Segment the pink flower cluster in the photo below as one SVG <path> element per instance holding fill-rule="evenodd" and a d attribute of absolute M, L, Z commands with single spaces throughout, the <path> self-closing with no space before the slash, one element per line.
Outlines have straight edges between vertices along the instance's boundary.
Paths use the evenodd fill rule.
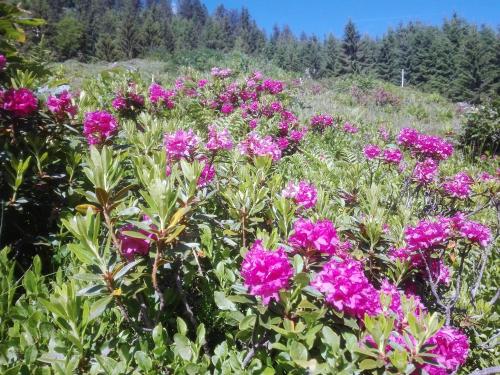
<path fill-rule="evenodd" d="M 456 371 L 462 365 L 466 362 L 469 350 L 469 344 L 467 336 L 457 329 L 449 326 L 444 326 L 424 344 L 430 346 L 436 346 L 429 352 L 437 356 L 435 359 L 439 366 L 424 364 L 423 369 L 430 375 L 447 375 Z"/>
<path fill-rule="evenodd" d="M 232 70 L 228 68 L 224 68 L 214 67 L 211 70 L 211 74 L 213 77 L 222 78 L 222 79 L 225 78 L 230 77 L 232 74 Z"/>
<path fill-rule="evenodd" d="M 297 184 L 292 183 L 294 182 L 290 182 L 287 186 L 282 192 L 284 197 L 293 199 L 296 205 L 308 209 L 314 207 L 316 203 L 317 199 L 317 191 L 314 185 L 310 184 L 305 181 L 301 181 Z"/>
<path fill-rule="evenodd" d="M 354 134 L 358 132 L 359 132 L 359 128 L 352 124 L 348 122 L 346 122 L 343 127 L 343 130 L 347 133 Z"/>
<path fill-rule="evenodd" d="M 310 121 L 311 127 L 314 129 L 318 129 L 322 130 L 328 127 L 333 126 L 333 117 L 327 114 L 319 114 L 314 116 L 313 116 Z"/>
<path fill-rule="evenodd" d="M 189 131 L 179 130 L 174 133 L 165 134 L 164 139 L 164 145 L 167 153 L 168 161 L 174 161 L 182 159 L 194 159 L 194 153 L 199 143 L 199 139 L 193 131 L 192 129 L 187 130 Z"/>
<path fill-rule="evenodd" d="M 446 246 L 451 234 L 450 219 L 439 217 L 434 220 L 421 220 L 415 227 L 407 227 L 405 231 L 405 240 L 410 250 L 432 250 L 438 247 Z"/>
<path fill-rule="evenodd" d="M 378 146 L 371 144 L 369 144 L 364 147 L 363 152 L 366 159 L 371 160 L 372 160 L 380 156 L 382 151 L 381 150 Z"/>
<path fill-rule="evenodd" d="M 323 269 L 317 274 L 316 278 L 312 281 L 311 285 L 325 295 L 326 301 L 338 310 L 359 319 L 363 319 L 365 314 L 372 316 L 377 315 L 380 311 L 379 293 L 373 286 L 365 276 L 362 264 L 358 261 L 347 257 L 343 259 L 334 258 L 324 265 Z"/>
<path fill-rule="evenodd" d="M 478 222 L 470 220 L 467 220 L 463 214 L 459 212 L 452 218 L 455 229 L 461 237 L 468 240 L 469 242 L 474 243 L 480 246 L 485 247 L 491 242 L 492 238 L 491 230 L 486 226 Z"/>
<path fill-rule="evenodd" d="M 332 222 L 328 220 L 320 220 L 315 223 L 308 219 L 298 218 L 294 224 L 294 230 L 288 240 L 289 244 L 295 249 L 299 251 L 304 250 L 308 253 L 312 250 L 324 254 L 345 256 L 346 250 L 346 245 L 340 242 L 336 229 Z"/>
<path fill-rule="evenodd" d="M 412 128 L 403 128 L 397 137 L 399 144 L 407 148 L 419 157 L 429 157 L 437 161 L 449 159 L 453 152 L 453 147 L 451 143 L 447 142 L 440 137 L 428 135 L 421 133 L 417 130 Z"/>
<path fill-rule="evenodd" d="M 26 117 L 32 114 L 37 110 L 38 104 L 38 100 L 32 91 L 26 88 L 21 88 L 17 89 L 10 89 L 4 92 L 0 92 L 0 105 L 5 111 L 10 112 L 13 116 L 18 117 Z"/>
<path fill-rule="evenodd" d="M 262 242 L 258 239 L 252 246 L 245 256 L 241 266 L 241 275 L 244 281 L 244 285 L 247 287 L 252 295 L 261 297 L 265 306 L 269 303 L 271 299 L 279 300 L 278 292 L 283 289 L 287 289 L 293 274 L 293 269 L 283 248 L 273 251 L 267 250 L 262 246 Z"/>
<path fill-rule="evenodd" d="M 414 181 L 421 185 L 427 185 L 435 181 L 438 175 L 439 171 L 439 165 L 434 159 L 430 158 L 426 158 L 424 161 L 420 161 L 416 163 L 413 173 L 412 177 Z"/>
<path fill-rule="evenodd" d="M 403 154 L 402 153 L 399 149 L 391 147 L 387 148 L 383 151 L 383 159 L 385 163 L 399 165 L 403 158 Z"/>
<path fill-rule="evenodd" d="M 137 89 L 135 83 L 130 83 L 127 91 L 123 93 L 121 92 L 116 95 L 112 102 L 112 105 L 115 110 L 122 112 L 141 109 L 144 105 L 145 101 L 144 96 L 137 93 Z"/>
<path fill-rule="evenodd" d="M 239 147 L 241 154 L 246 155 L 251 158 L 258 156 L 266 156 L 271 157 L 273 161 L 278 161 L 281 157 L 281 150 L 278 144 L 274 142 L 271 136 L 260 137 L 257 133 L 252 132 L 248 135 L 246 139 L 240 142 Z"/>
<path fill-rule="evenodd" d="M 465 172 L 459 172 L 449 180 L 443 183 L 442 186 L 443 190 L 448 196 L 460 199 L 465 199 L 471 196 L 472 190 L 471 188 L 474 182 L 474 180 Z"/>
<path fill-rule="evenodd" d="M 233 145 L 233 141 L 231 135 L 227 129 L 224 129 L 218 132 L 217 129 L 214 125 L 210 125 L 208 129 L 209 129 L 208 134 L 208 140 L 206 144 L 206 148 L 211 151 L 215 152 L 221 150 L 228 150 L 232 149 Z"/>
<path fill-rule="evenodd" d="M 203 168 L 197 183 L 197 186 L 202 187 L 203 187 L 209 184 L 214 178 L 216 174 L 216 172 L 215 167 L 211 164 L 205 161 L 204 160 Z"/>
<path fill-rule="evenodd" d="M 263 81 L 262 86 L 263 89 L 273 95 L 275 95 L 281 93 L 284 89 L 284 84 L 283 82 L 278 80 L 267 79 Z"/>
<path fill-rule="evenodd" d="M 49 110 L 57 119 L 61 121 L 67 118 L 72 118 L 76 116 L 78 110 L 76 105 L 73 104 L 72 97 L 70 93 L 66 90 L 55 96 L 49 96 L 46 103 Z"/>
<path fill-rule="evenodd" d="M 171 90 L 167 90 L 158 84 L 154 83 L 149 87 L 149 98 L 152 103 L 156 105 L 160 105 L 161 104 L 165 105 L 169 109 L 173 109 L 175 105 L 173 99 L 175 95 L 175 92 Z"/>
<path fill-rule="evenodd" d="M 149 253 L 150 245 L 150 240 L 155 236 L 142 229 L 137 228 L 131 224 L 127 224 L 122 227 L 117 236 L 120 242 L 120 249 L 123 256 L 128 260 L 132 260 L 136 256 L 144 256 Z M 132 231 L 139 232 L 150 239 L 145 239 L 133 237 L 123 233 L 128 231 Z"/>
<path fill-rule="evenodd" d="M 94 112 L 90 112 L 85 114 L 83 125 L 83 133 L 87 140 L 90 145 L 102 144 L 107 140 L 114 134 L 115 134 L 118 128 L 118 123 L 113 115 L 105 111 L 96 111 Z"/>

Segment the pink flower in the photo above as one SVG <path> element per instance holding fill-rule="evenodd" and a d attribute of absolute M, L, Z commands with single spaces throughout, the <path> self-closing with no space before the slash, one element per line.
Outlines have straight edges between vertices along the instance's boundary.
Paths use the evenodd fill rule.
<path fill-rule="evenodd" d="M 2 96 L 2 102 L 1 100 L 2 108 L 5 110 L 12 113 L 16 117 L 26 117 L 32 114 L 37 110 L 38 104 L 38 100 L 36 96 L 29 89 L 23 88 L 17 89 L 10 89 L 4 92 Z"/>
<path fill-rule="evenodd" d="M 243 262 L 241 266 L 241 275 L 244 280 L 244 285 L 250 290 L 250 294 L 261 297 L 266 306 L 272 298 L 278 302 L 279 298 L 278 292 L 283 289 L 287 289 L 293 274 L 293 269 L 283 248 L 273 251 L 265 249 L 262 245 L 262 241 L 257 240 L 246 254 Z"/>
<path fill-rule="evenodd" d="M 405 231 L 405 240 L 410 250 L 429 250 L 446 245 L 451 235 L 450 219 L 439 217 L 434 220 L 421 220 L 415 227 L 407 227 Z"/>
<path fill-rule="evenodd" d="M 240 152 L 245 155 L 249 157 L 262 156 L 270 156 L 275 162 L 281 158 L 281 151 L 278 145 L 273 141 L 271 136 L 267 136 L 262 139 L 257 133 L 250 133 L 246 139 L 242 141 L 239 145 Z"/>
<path fill-rule="evenodd" d="M 113 115 L 105 111 L 97 111 L 86 113 L 83 124 L 84 128 L 83 133 L 87 140 L 90 145 L 102 144 L 114 134 L 115 134 L 118 128 L 118 123 Z"/>
<path fill-rule="evenodd" d="M 485 247 L 491 242 L 492 238 L 491 230 L 486 226 L 478 222 L 466 219 L 462 213 L 457 213 L 452 219 L 456 229 L 458 231 L 459 235 L 471 242 L 479 245 Z"/>
<path fill-rule="evenodd" d="M 162 103 L 169 109 L 174 108 L 173 96 L 175 96 L 175 92 L 171 90 L 166 90 L 161 86 L 153 82 L 149 89 L 149 98 L 152 103 L 158 105 Z"/>
<path fill-rule="evenodd" d="M 223 79 L 228 77 L 232 75 L 232 73 L 231 69 L 225 68 L 213 67 L 211 70 L 211 75 L 214 77 Z"/>
<path fill-rule="evenodd" d="M 345 256 L 346 247 L 341 244 L 333 223 L 328 220 L 321 220 L 314 223 L 308 219 L 299 218 L 294 224 L 294 230 L 288 240 L 289 244 L 296 249 L 313 250 L 323 254 Z"/>
<path fill-rule="evenodd" d="M 312 286 L 325 295 L 325 300 L 336 309 L 348 315 L 363 319 L 366 313 L 370 316 L 374 316 L 380 313 L 381 309 L 378 292 L 368 280 L 364 273 L 362 264 L 360 262 L 350 258 L 340 259 L 334 258 L 326 263 L 311 284 Z"/>
<path fill-rule="evenodd" d="M 466 199 L 471 195 L 472 191 L 471 187 L 474 181 L 466 172 L 459 172 L 449 180 L 443 183 L 442 187 L 445 193 L 451 197 L 462 199 Z"/>
<path fill-rule="evenodd" d="M 232 104 L 228 102 L 224 102 L 226 103 L 223 103 L 221 108 L 221 112 L 225 114 L 229 114 L 233 112 L 234 110 L 234 108 Z"/>
<path fill-rule="evenodd" d="M 289 145 L 289 141 L 284 137 L 278 137 L 276 141 L 277 144 L 280 149 L 281 150 L 285 150 Z"/>
<path fill-rule="evenodd" d="M 76 115 L 77 111 L 77 106 L 73 105 L 72 98 L 71 94 L 66 90 L 55 96 L 49 96 L 46 103 L 48 108 L 50 112 L 54 114 L 57 119 L 62 120 L 68 117 L 72 118 Z"/>
<path fill-rule="evenodd" d="M 495 177 L 490 174 L 486 172 L 481 172 L 480 174 L 479 172 L 478 179 L 482 182 L 486 182 L 490 181 L 495 180 Z"/>
<path fill-rule="evenodd" d="M 144 97 L 134 92 L 127 91 L 125 94 L 118 93 L 112 102 L 112 106 L 118 111 L 125 111 L 135 109 L 141 109 L 144 105 Z M 130 88 L 135 90 L 135 85 L 131 85 Z"/>
<path fill-rule="evenodd" d="M 366 159 L 371 160 L 380 156 L 381 152 L 380 148 L 377 146 L 372 144 L 368 144 L 368 145 L 364 147 L 363 152 L 366 158 Z"/>
<path fill-rule="evenodd" d="M 444 160 L 450 157 L 453 152 L 453 145 L 440 138 L 440 137 L 423 134 L 412 128 L 403 128 L 397 138 L 398 139 L 398 143 L 412 151 L 414 153 L 422 157 L 429 157 L 439 161 L 440 160 Z"/>
<path fill-rule="evenodd" d="M 271 94 L 274 95 L 278 94 L 282 92 L 284 88 L 284 86 L 283 82 L 277 80 L 265 79 L 262 85 L 263 89 L 267 91 Z"/>
<path fill-rule="evenodd" d="M 356 126 L 348 122 L 346 122 L 343 127 L 343 130 L 347 133 L 354 134 L 358 132 L 360 130 Z"/>
<path fill-rule="evenodd" d="M 249 121 L 249 128 L 252 130 L 254 130 L 258 125 L 259 120 L 257 119 L 253 119 Z"/>
<path fill-rule="evenodd" d="M 183 130 L 179 130 L 175 133 L 165 134 L 164 139 L 164 144 L 167 154 L 168 160 L 179 160 L 183 158 L 188 159 L 194 157 L 194 152 L 198 146 L 199 140 L 195 133 L 190 128 L 187 132 Z"/>
<path fill-rule="evenodd" d="M 432 158 L 428 158 L 421 162 L 417 162 L 414 169 L 412 179 L 421 185 L 427 185 L 435 181 L 438 175 L 439 171 L 439 166 Z"/>
<path fill-rule="evenodd" d="M 439 363 L 440 367 L 428 364 L 424 364 L 423 368 L 429 375 L 446 375 L 454 372 L 462 365 L 466 362 L 469 350 L 469 344 L 467 336 L 454 327 L 444 326 L 424 344 L 435 347 L 429 352 L 438 356 L 434 359 Z"/>
<path fill-rule="evenodd" d="M 380 136 L 382 140 L 387 141 L 389 138 L 389 132 L 386 128 L 381 126 L 378 131 Z"/>
<path fill-rule="evenodd" d="M 209 184 L 213 179 L 215 177 L 216 171 L 213 165 L 208 163 L 205 163 L 199 178 L 198 181 L 197 186 L 202 187 L 203 187 Z"/>
<path fill-rule="evenodd" d="M 153 235 L 142 229 L 138 229 L 131 224 L 127 224 L 121 228 L 117 236 L 120 241 L 121 248 L 120 249 L 124 257 L 128 260 L 132 260 L 136 256 L 144 256 L 149 253 L 150 243 L 149 239 L 143 239 L 129 236 L 124 233 L 126 231 L 133 231 L 138 232 L 149 238 L 153 238 Z"/>
<path fill-rule="evenodd" d="M 402 153 L 399 149 L 395 148 L 388 148 L 383 151 L 383 158 L 385 163 L 391 164 L 395 164 L 399 165 L 400 163 L 403 158 L 403 154 Z"/>
<path fill-rule="evenodd" d="M 289 136 L 291 141 L 292 140 L 294 142 L 300 142 L 306 134 L 307 130 L 305 128 L 301 130 L 292 130 Z"/>
<path fill-rule="evenodd" d="M 313 116 L 310 121 L 311 126 L 314 128 L 325 129 L 325 128 L 333 125 L 333 117 L 327 114 L 320 114 Z"/>
<path fill-rule="evenodd" d="M 127 107 L 126 99 L 123 96 L 119 95 L 113 99 L 112 104 L 113 108 L 119 111 L 121 110 L 125 110 Z"/>
<path fill-rule="evenodd" d="M 381 282 L 380 294 L 384 294 L 391 297 L 391 301 L 388 307 L 388 313 L 395 315 L 397 321 L 402 322 L 404 318 L 404 314 L 403 309 L 401 303 L 401 298 L 400 291 L 392 284 L 386 279 Z"/>
<path fill-rule="evenodd" d="M 202 88 L 206 86 L 208 84 L 208 80 L 206 79 L 200 79 L 198 82 L 198 88 Z"/>
<path fill-rule="evenodd" d="M 0 54 L 0 71 L 4 70 L 6 66 L 7 62 L 7 61 L 6 57 L 2 54 Z"/>
<path fill-rule="evenodd" d="M 208 133 L 208 140 L 206 144 L 206 148 L 211 151 L 225 150 L 229 150 L 233 148 L 233 143 L 231 135 L 227 129 L 223 129 L 219 133 L 214 125 L 210 125 Z"/>
<path fill-rule="evenodd" d="M 314 185 L 310 184 L 305 181 L 301 181 L 297 184 L 290 182 L 282 193 L 286 198 L 290 198 L 294 200 L 295 204 L 304 208 L 307 209 L 315 206 L 317 199 L 317 191 Z"/>

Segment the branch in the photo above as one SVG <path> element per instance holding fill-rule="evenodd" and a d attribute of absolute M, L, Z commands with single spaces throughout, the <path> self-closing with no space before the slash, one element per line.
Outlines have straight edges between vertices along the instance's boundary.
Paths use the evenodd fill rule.
<path fill-rule="evenodd" d="M 158 284 L 158 281 L 157 276 L 159 263 L 161 259 L 161 256 L 163 248 L 163 244 L 162 240 L 158 240 L 156 243 L 157 245 L 157 249 L 154 262 L 153 265 L 151 277 L 152 277 L 152 284 L 155 291 L 158 294 L 160 303 L 159 309 L 158 313 L 162 312 L 165 306 L 165 302 L 164 295 L 161 289 Z"/>

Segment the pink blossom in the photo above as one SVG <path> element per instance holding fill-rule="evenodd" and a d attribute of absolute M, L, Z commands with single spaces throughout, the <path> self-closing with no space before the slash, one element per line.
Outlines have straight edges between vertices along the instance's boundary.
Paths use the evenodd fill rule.
<path fill-rule="evenodd" d="M 234 108 L 232 104 L 228 102 L 224 102 L 221 107 L 221 111 L 222 113 L 227 115 L 233 112 L 234 110 Z"/>
<path fill-rule="evenodd" d="M 306 134 L 307 130 L 305 128 L 301 130 L 293 130 L 291 131 L 289 136 L 292 141 L 296 142 L 300 142 Z"/>
<path fill-rule="evenodd" d="M 437 356 L 435 359 L 440 366 L 425 364 L 422 368 L 430 375 L 446 375 L 454 372 L 462 365 L 466 362 L 469 350 L 469 344 L 467 336 L 457 329 L 449 326 L 444 326 L 424 344 L 435 347 L 429 352 Z"/>
<path fill-rule="evenodd" d="M 198 88 L 203 88 L 208 84 L 208 80 L 206 79 L 200 79 L 198 82 Z"/>
<path fill-rule="evenodd" d="M 266 306 L 272 298 L 278 302 L 279 298 L 278 292 L 283 289 L 288 289 L 290 281 L 293 275 L 293 269 L 283 248 L 273 251 L 265 249 L 262 245 L 262 241 L 257 240 L 246 254 L 243 262 L 241 266 L 241 275 L 244 280 L 244 285 L 250 290 L 250 294 L 261 297 Z"/>
<path fill-rule="evenodd" d="M 68 117 L 72 118 L 76 115 L 77 111 L 77 106 L 73 104 L 71 94 L 66 90 L 55 96 L 49 96 L 46 103 L 49 110 L 52 113 L 60 120 L 62 120 Z"/>
<path fill-rule="evenodd" d="M 250 133 L 246 139 L 239 144 L 239 148 L 241 153 L 250 157 L 261 156 L 270 156 L 275 162 L 281 158 L 281 151 L 277 144 L 273 141 L 271 136 L 267 136 L 262 139 L 257 133 Z"/>
<path fill-rule="evenodd" d="M 211 151 L 228 150 L 232 149 L 233 143 L 231 135 L 227 129 L 224 129 L 219 132 L 214 125 L 210 125 L 208 133 L 208 140 L 206 144 L 206 148 Z"/>
<path fill-rule="evenodd" d="M 328 220 L 320 220 L 315 223 L 308 219 L 299 218 L 294 224 L 294 230 L 288 240 L 289 244 L 296 249 L 313 250 L 323 254 L 336 255 L 344 256 L 346 249 L 341 243 L 338 237 L 336 229 L 332 222 Z"/>
<path fill-rule="evenodd" d="M 333 125 L 333 117 L 327 114 L 319 114 L 314 116 L 313 116 L 310 121 L 311 126 L 314 128 L 324 129 Z"/>
<path fill-rule="evenodd" d="M 464 238 L 473 243 L 475 243 L 483 247 L 485 247 L 491 242 L 492 238 L 491 230 L 486 226 L 478 222 L 466 219 L 462 213 L 457 213 L 452 219 L 456 229 L 459 235 Z"/>
<path fill-rule="evenodd" d="M 211 70 L 211 75 L 214 77 L 223 79 L 228 77 L 232 75 L 232 70 L 228 68 L 224 68 L 214 67 Z"/>
<path fill-rule="evenodd" d="M 483 171 L 484 172 L 479 173 L 478 178 L 481 182 L 486 182 L 490 181 L 495 180 L 495 177 L 488 173 Z"/>
<path fill-rule="evenodd" d="M 267 91 L 271 94 L 274 95 L 278 94 L 282 92 L 284 88 L 284 86 L 283 82 L 277 80 L 265 79 L 262 85 L 263 89 Z"/>
<path fill-rule="evenodd" d="M 451 197 L 461 199 L 465 199 L 471 196 L 472 191 L 471 187 L 474 181 L 466 172 L 459 172 L 449 180 L 443 183 L 442 187 L 445 193 Z"/>
<path fill-rule="evenodd" d="M 363 152 L 366 158 L 366 159 L 371 160 L 380 156 L 381 152 L 380 148 L 378 146 L 371 144 L 369 144 L 364 147 Z"/>
<path fill-rule="evenodd" d="M 395 148 L 386 148 L 383 152 L 383 158 L 385 163 L 399 165 L 403 158 L 403 154 L 402 153 L 399 149 Z"/>
<path fill-rule="evenodd" d="M 343 130 L 347 133 L 354 134 L 358 132 L 360 130 L 356 126 L 348 122 L 346 122 L 343 127 Z"/>
<path fill-rule="evenodd" d="M 213 165 L 209 163 L 205 163 L 201 172 L 200 176 L 198 180 L 197 186 L 202 187 L 207 185 L 214 179 L 216 172 L 216 171 Z"/>
<path fill-rule="evenodd" d="M 421 185 L 427 185 L 435 181 L 438 175 L 439 171 L 439 167 L 437 163 L 432 158 L 428 158 L 421 162 L 417 162 L 414 169 L 412 179 Z"/>
<path fill-rule="evenodd" d="M 384 279 L 381 284 L 380 294 L 384 294 L 390 297 L 391 301 L 388 307 L 388 313 L 394 314 L 399 322 L 403 321 L 404 315 L 403 309 L 401 303 L 401 296 L 398 290 L 395 285 L 391 284 L 388 279 Z"/>
<path fill-rule="evenodd" d="M 249 127 L 252 131 L 253 130 L 258 126 L 259 120 L 257 119 L 253 119 L 249 121 Z"/>
<path fill-rule="evenodd" d="M 114 134 L 115 134 L 118 128 L 118 124 L 116 118 L 111 114 L 105 111 L 96 111 L 87 113 L 86 112 L 83 124 L 84 128 L 83 133 L 87 140 L 90 145 L 102 144 Z"/>
<path fill-rule="evenodd" d="M 7 111 L 12 113 L 16 117 L 26 117 L 32 114 L 37 110 L 38 104 L 38 100 L 32 91 L 26 88 L 21 88 L 17 89 L 10 89 L 4 92 L 3 92 L 1 104 L 3 109 Z"/>
<path fill-rule="evenodd" d="M 405 231 L 405 240 L 410 250 L 429 250 L 446 245 L 451 235 L 450 219 L 439 217 L 434 220 L 421 220 L 415 227 L 407 227 Z"/>
<path fill-rule="evenodd" d="M 387 141 L 389 138 L 389 132 L 386 128 L 381 126 L 378 130 L 380 136 L 382 140 Z"/>
<path fill-rule="evenodd" d="M 120 242 L 120 250 L 124 257 L 128 260 L 132 260 L 136 256 L 144 256 L 149 253 L 150 243 L 149 239 L 143 239 L 130 236 L 127 235 L 123 232 L 129 231 L 133 231 L 138 232 L 149 238 L 153 238 L 153 235 L 142 229 L 137 228 L 131 224 L 127 224 L 121 228 L 117 236 Z"/>
<path fill-rule="evenodd" d="M 290 198 L 294 200 L 295 204 L 304 208 L 307 209 L 315 206 L 317 199 L 317 191 L 314 185 L 310 184 L 305 181 L 301 181 L 297 184 L 290 182 L 282 193 L 286 198 Z"/>
<path fill-rule="evenodd" d="M 440 137 L 423 134 L 412 128 L 403 128 L 397 138 L 399 143 L 421 157 L 429 157 L 439 161 L 440 160 L 444 160 L 450 157 L 453 152 L 453 145 L 440 138 Z"/>
<path fill-rule="evenodd" d="M 348 315 L 363 319 L 365 314 L 370 316 L 374 316 L 380 313 L 381 309 L 378 292 L 368 280 L 364 273 L 362 263 L 348 257 L 343 259 L 334 258 L 324 265 L 323 269 L 318 274 L 311 284 L 312 286 L 325 295 L 325 300 L 336 309 Z"/>
<path fill-rule="evenodd" d="M 285 150 L 289 145 L 289 141 L 284 137 L 278 137 L 276 141 L 277 144 L 280 149 L 281 150 Z"/>
<path fill-rule="evenodd" d="M 194 156 L 194 152 L 198 146 L 199 140 L 195 133 L 194 133 L 192 129 L 187 130 L 189 131 L 179 130 L 175 133 L 165 134 L 164 139 L 164 144 L 167 154 L 169 160 L 179 160 L 183 158 L 189 159 Z"/>
<path fill-rule="evenodd" d="M 162 103 L 169 109 L 174 108 L 173 96 L 175 96 L 175 92 L 171 90 L 166 90 L 161 86 L 153 82 L 149 89 L 149 98 L 152 103 L 158 105 Z"/>

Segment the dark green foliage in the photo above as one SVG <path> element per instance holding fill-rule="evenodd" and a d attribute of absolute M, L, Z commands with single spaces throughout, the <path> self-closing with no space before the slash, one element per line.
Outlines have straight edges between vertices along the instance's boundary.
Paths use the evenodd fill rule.
<path fill-rule="evenodd" d="M 462 128 L 461 141 L 461 145 L 474 154 L 481 155 L 485 153 L 494 154 L 500 153 L 500 105 L 497 103 L 492 105 L 485 105 L 479 106 L 471 110 L 464 115 L 464 125 Z"/>

